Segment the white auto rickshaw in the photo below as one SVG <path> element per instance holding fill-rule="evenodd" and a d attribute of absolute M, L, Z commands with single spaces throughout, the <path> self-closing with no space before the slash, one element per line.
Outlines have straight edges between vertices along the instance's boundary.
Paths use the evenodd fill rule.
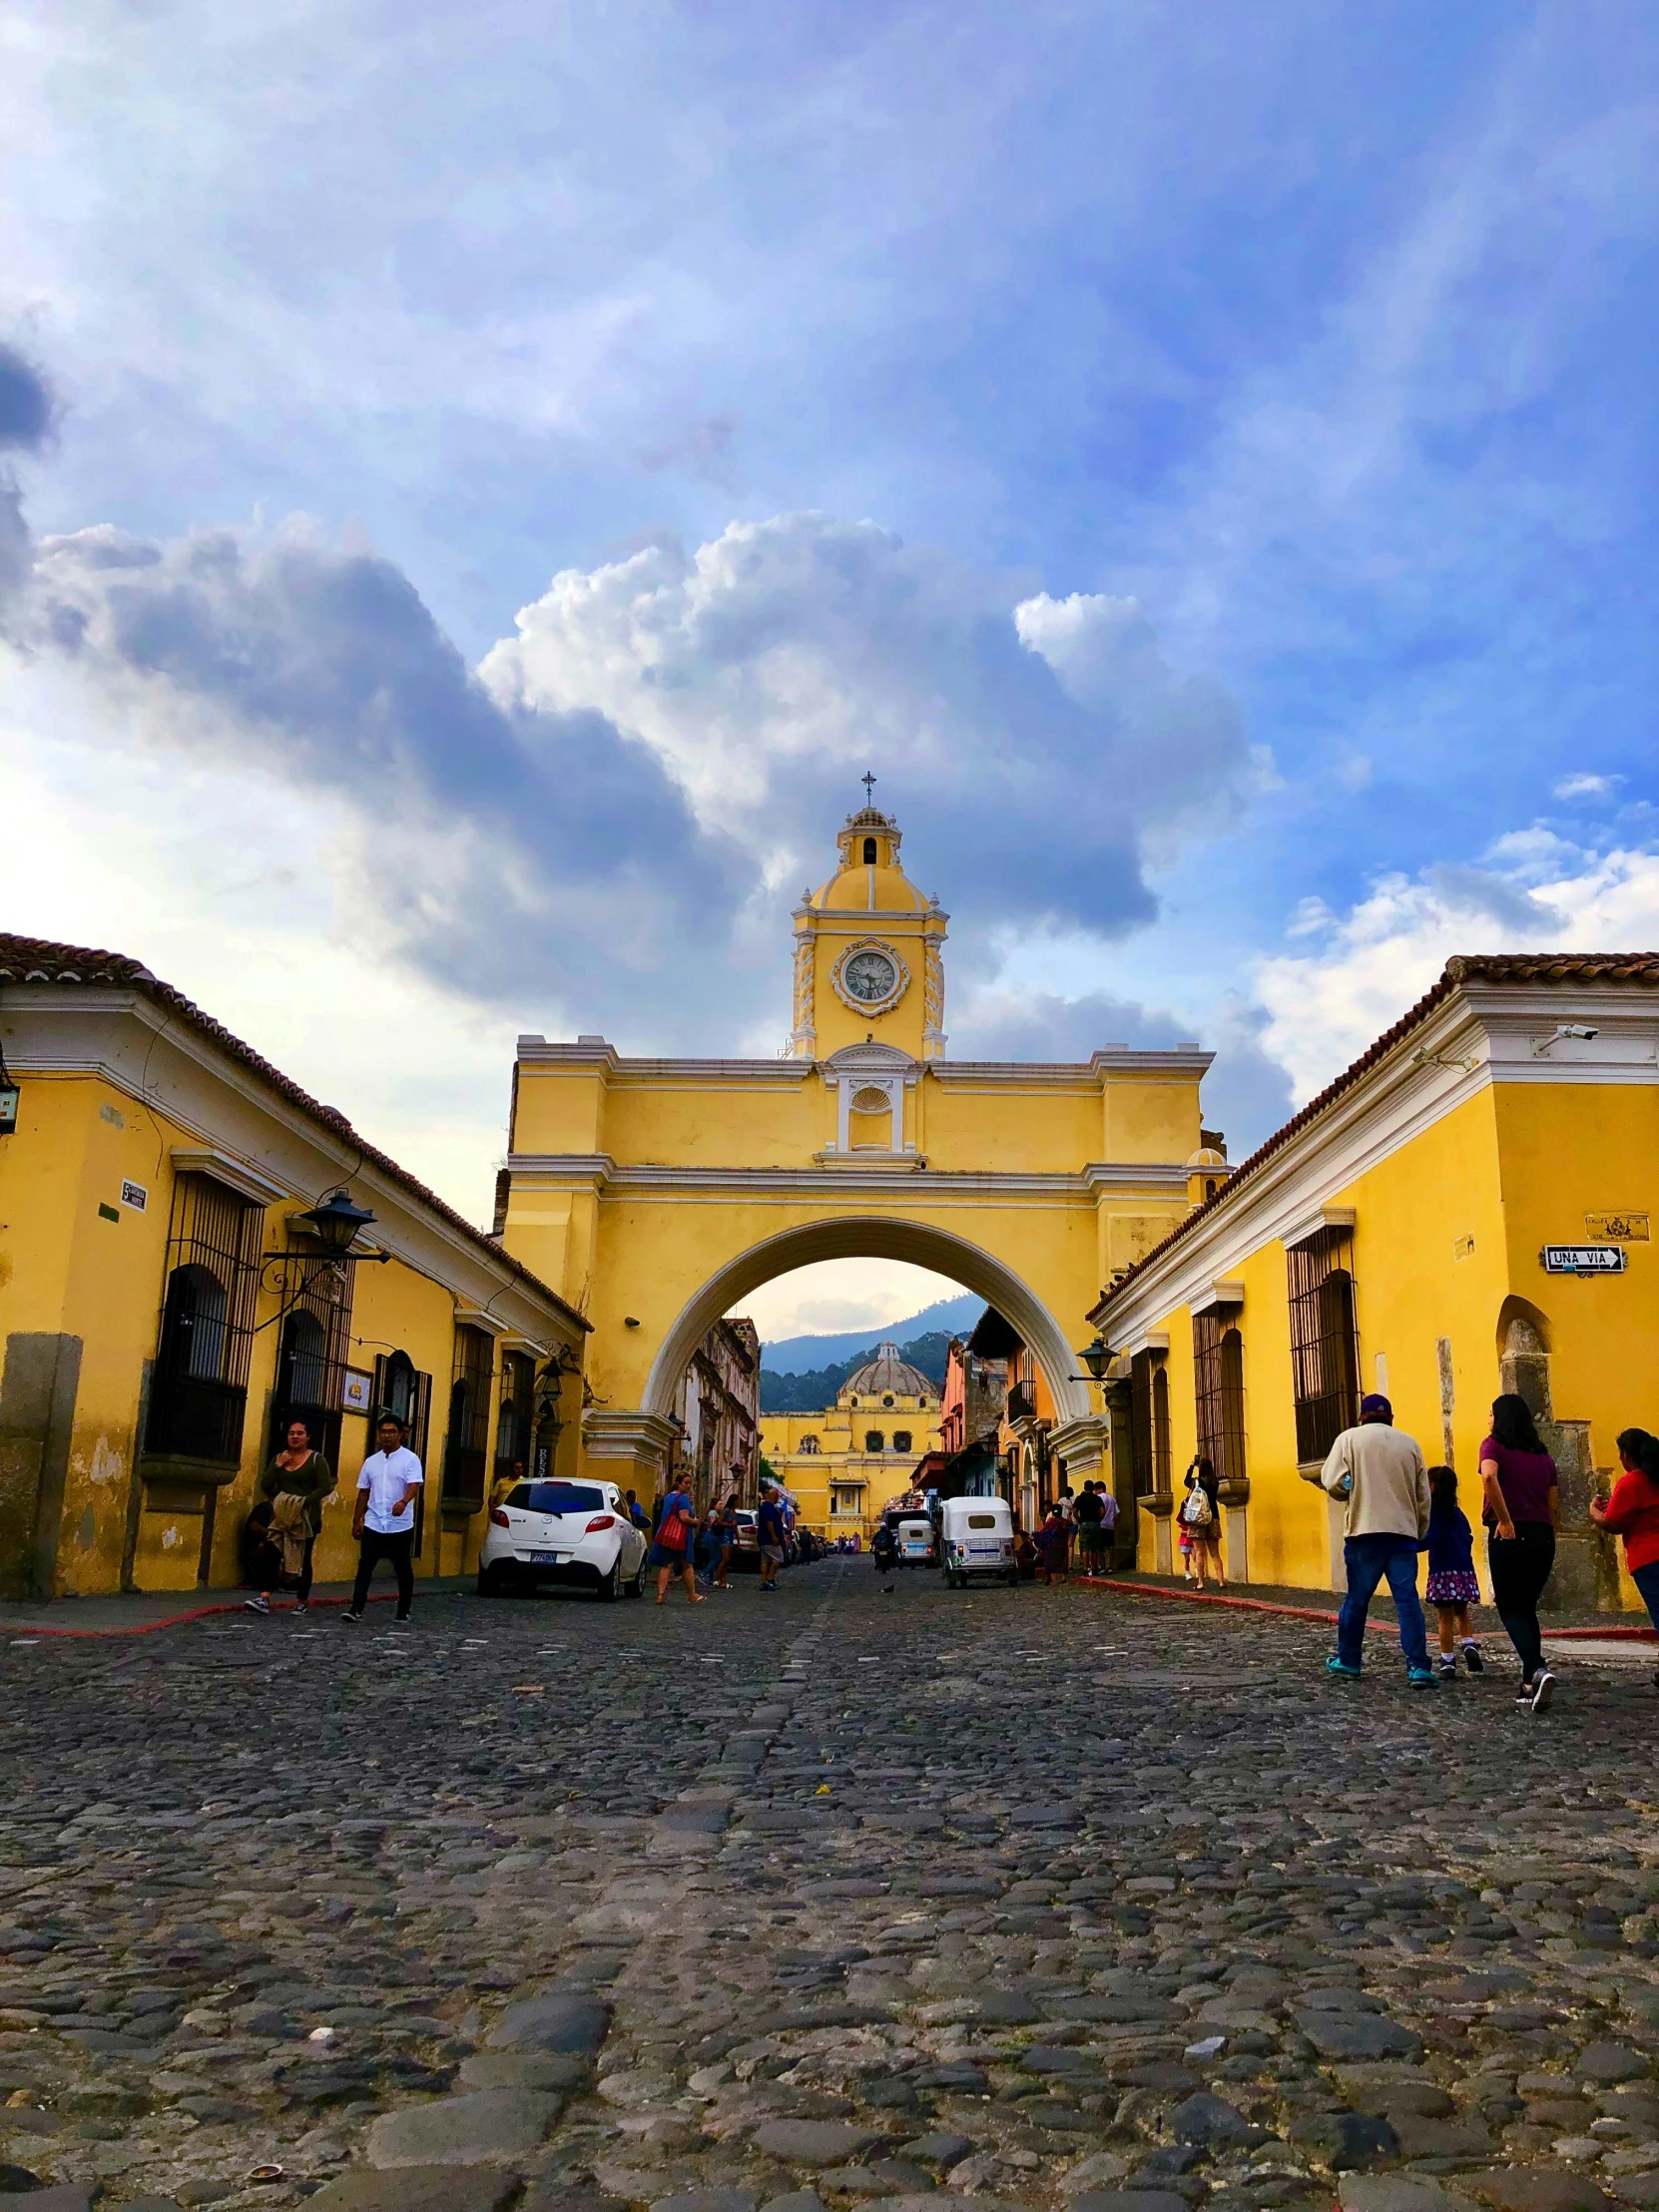
<path fill-rule="evenodd" d="M 942 1505 L 942 1562 L 948 1586 L 965 1588 L 971 1576 L 993 1576 L 1014 1585 L 1017 1578 L 1011 1510 L 1003 1498 L 965 1496 L 946 1499 Z"/>
<path fill-rule="evenodd" d="M 933 1522 L 924 1514 L 906 1514 L 899 1517 L 896 1524 L 897 1562 L 899 1566 L 913 1565 L 928 1566 L 936 1564 Z"/>

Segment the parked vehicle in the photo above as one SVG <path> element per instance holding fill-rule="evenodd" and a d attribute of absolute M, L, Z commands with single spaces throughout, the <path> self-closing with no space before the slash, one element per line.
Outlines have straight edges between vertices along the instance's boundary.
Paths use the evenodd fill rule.
<path fill-rule="evenodd" d="M 491 1511 L 480 1554 L 478 1590 L 483 1597 L 531 1591 L 541 1582 L 592 1589 L 603 1600 L 644 1594 L 648 1538 L 629 1518 L 618 1486 L 608 1482 L 543 1480 L 517 1483 Z"/>
<path fill-rule="evenodd" d="M 972 1576 L 991 1576 L 1013 1585 L 1018 1579 L 1010 1505 L 1003 1499 L 988 1497 L 956 1497 L 942 1501 L 940 1538 L 947 1585 L 964 1589 Z"/>
<path fill-rule="evenodd" d="M 937 1564 L 937 1548 L 933 1522 L 925 1514 L 907 1514 L 897 1520 L 895 1532 L 898 1546 L 898 1559 L 901 1566 L 933 1566 Z"/>

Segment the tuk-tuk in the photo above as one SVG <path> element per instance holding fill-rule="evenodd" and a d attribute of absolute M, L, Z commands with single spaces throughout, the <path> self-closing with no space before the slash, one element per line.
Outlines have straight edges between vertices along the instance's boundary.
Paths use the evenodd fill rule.
<path fill-rule="evenodd" d="M 941 1510 L 942 1561 L 948 1586 L 964 1588 L 971 1576 L 992 1576 L 1013 1585 L 1017 1580 L 1011 1509 L 1002 1497 L 963 1497 L 944 1499 Z"/>
<path fill-rule="evenodd" d="M 899 1566 L 932 1566 L 937 1564 L 935 1533 L 932 1521 L 924 1513 L 908 1512 L 897 1518 L 895 1530 Z"/>

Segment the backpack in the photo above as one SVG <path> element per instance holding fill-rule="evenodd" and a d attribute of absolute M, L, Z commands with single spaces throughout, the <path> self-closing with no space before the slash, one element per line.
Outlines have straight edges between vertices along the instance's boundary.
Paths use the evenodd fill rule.
<path fill-rule="evenodd" d="M 1187 1526 L 1193 1528 L 1207 1527 L 1212 1522 L 1213 1510 L 1209 1497 L 1202 1485 L 1195 1483 L 1181 1509 L 1181 1520 Z"/>

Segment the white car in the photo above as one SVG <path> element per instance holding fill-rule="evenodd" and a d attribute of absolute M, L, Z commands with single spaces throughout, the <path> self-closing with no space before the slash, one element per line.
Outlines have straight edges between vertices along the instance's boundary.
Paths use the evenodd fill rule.
<path fill-rule="evenodd" d="M 630 1520 L 618 1487 L 610 1482 L 543 1480 L 519 1482 L 491 1510 L 480 1554 L 477 1588 L 482 1597 L 531 1590 L 540 1582 L 558 1583 L 595 1590 L 603 1600 L 644 1594 L 648 1539 Z"/>

